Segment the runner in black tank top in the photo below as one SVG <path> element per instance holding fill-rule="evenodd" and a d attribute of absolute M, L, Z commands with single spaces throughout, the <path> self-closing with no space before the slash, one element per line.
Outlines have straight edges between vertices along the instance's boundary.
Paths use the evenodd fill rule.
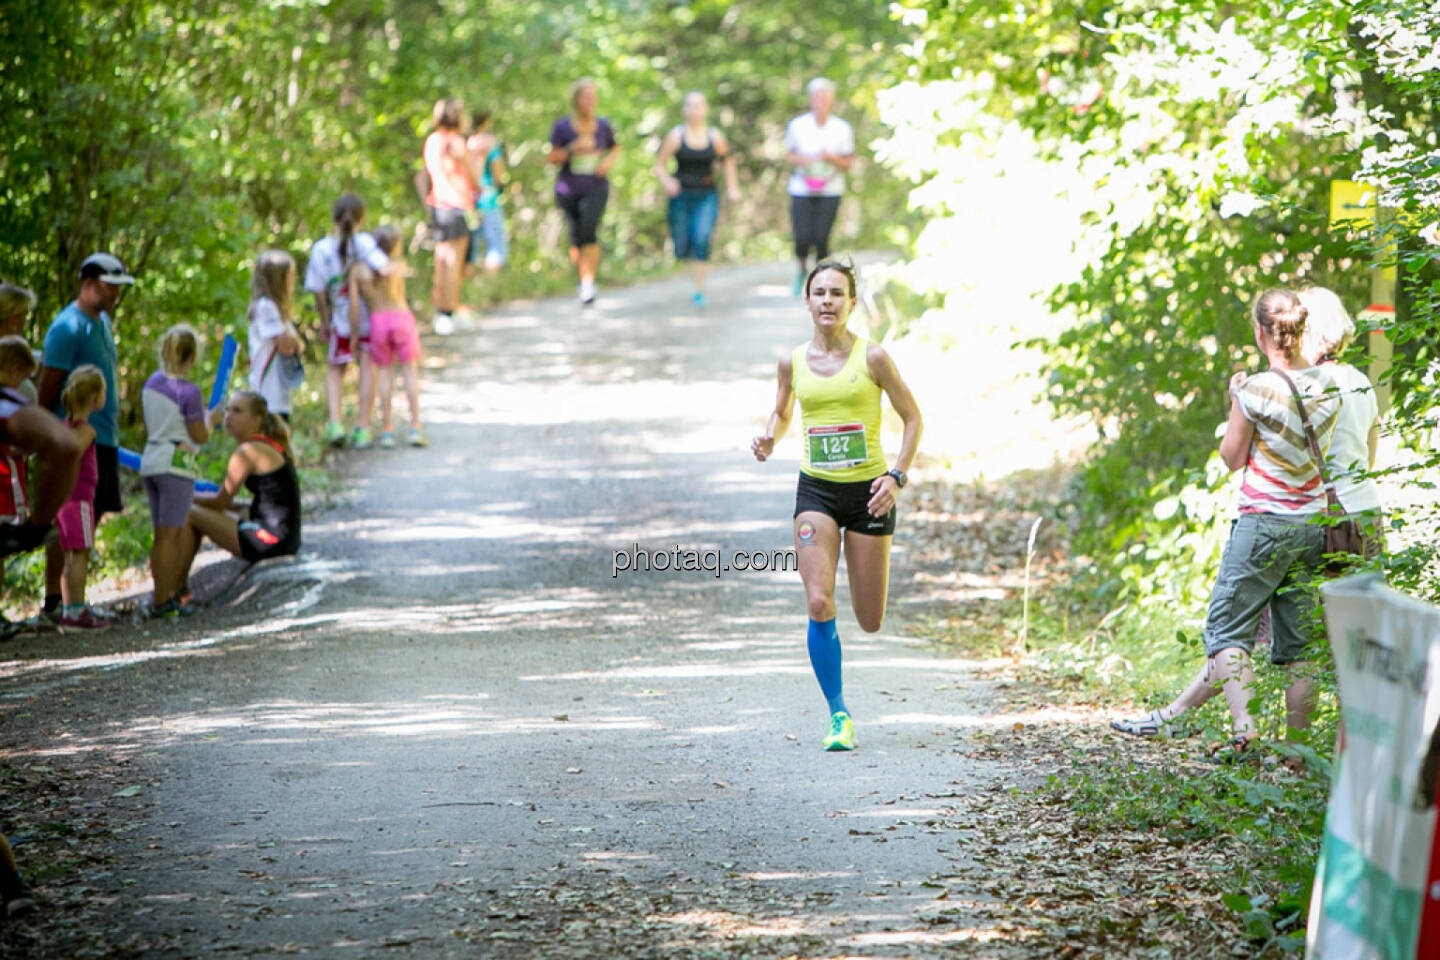
<path fill-rule="evenodd" d="M 301 506 L 298 478 L 293 460 L 279 444 L 267 437 L 257 435 L 250 440 L 268 444 L 284 456 L 284 463 L 279 468 L 264 474 L 253 473 L 245 478 L 244 485 L 252 496 L 248 522 L 239 524 L 239 535 L 244 558 L 253 562 L 277 556 L 293 555 L 300 548 Z"/>
<path fill-rule="evenodd" d="M 728 199 L 733 203 L 739 200 L 734 158 L 724 134 L 707 125 L 708 106 L 703 95 L 693 92 L 684 99 L 685 123 L 671 130 L 662 143 L 654 169 L 669 196 L 668 217 L 676 258 L 690 261 L 695 290 L 692 299 L 697 308 L 705 305 L 704 283 L 710 252 L 710 242 L 719 210 L 715 165 L 718 160 L 724 165 Z M 671 156 L 676 160 L 674 173 L 668 169 Z"/>
<path fill-rule="evenodd" d="M 702 149 L 694 149 L 687 141 L 682 130 L 679 148 L 675 151 L 676 169 L 676 177 L 680 183 L 682 192 L 688 191 L 715 190 L 714 164 L 719 155 L 715 146 L 713 131 L 706 129 L 706 146 Z"/>

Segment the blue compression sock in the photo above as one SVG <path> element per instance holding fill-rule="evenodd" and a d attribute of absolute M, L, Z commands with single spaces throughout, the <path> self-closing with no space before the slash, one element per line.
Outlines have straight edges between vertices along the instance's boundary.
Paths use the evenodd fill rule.
<path fill-rule="evenodd" d="M 808 650 L 813 669 L 832 714 L 838 711 L 849 713 L 843 698 L 843 688 L 841 672 L 841 647 L 835 618 L 825 621 L 810 620 L 807 634 Z"/>

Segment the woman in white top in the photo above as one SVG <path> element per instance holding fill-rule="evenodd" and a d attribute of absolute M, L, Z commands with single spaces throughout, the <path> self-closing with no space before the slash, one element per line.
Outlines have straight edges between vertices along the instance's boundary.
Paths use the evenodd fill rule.
<path fill-rule="evenodd" d="M 786 128 L 785 139 L 788 164 L 793 168 L 788 182 L 795 253 L 799 265 L 793 289 L 797 296 L 802 294 L 810 263 L 810 252 L 814 250 L 816 263 L 827 258 L 829 251 L 829 238 L 845 187 L 845 174 L 854 164 L 854 133 L 847 121 L 831 115 L 835 97 L 835 85 L 827 79 L 817 77 L 807 85 L 810 111 L 793 119 Z"/>
<path fill-rule="evenodd" d="M 1335 359 L 1351 344 L 1355 334 L 1355 324 L 1336 294 L 1324 287 L 1310 287 L 1297 294 L 1310 313 L 1302 341 L 1302 354 L 1315 365 L 1324 367 L 1336 382 L 1340 392 L 1342 403 L 1327 461 L 1327 471 L 1335 485 L 1338 498 L 1349 515 L 1364 514 L 1374 528 L 1368 540 L 1378 549 L 1380 545 L 1378 523 L 1381 506 L 1377 485 L 1367 473 L 1373 468 L 1379 437 L 1379 409 L 1375 388 L 1365 373 L 1353 366 Z"/>
<path fill-rule="evenodd" d="M 1326 470 L 1336 487 L 1337 496 L 1349 515 L 1364 515 L 1369 532 L 1367 547 L 1380 548 L 1380 500 L 1375 482 L 1366 473 L 1373 468 L 1378 439 L 1378 403 L 1371 382 L 1362 371 L 1334 359 L 1348 346 L 1355 333 L 1355 325 L 1337 296 L 1326 288 L 1310 287 L 1296 294 L 1307 313 L 1299 350 L 1305 361 L 1328 373 L 1336 385 L 1341 401 L 1327 455 Z M 1121 732 L 1144 736 L 1158 735 L 1170 721 L 1210 700 L 1220 689 L 1210 680 L 1208 664 L 1181 695 L 1168 705 L 1143 717 L 1112 722 L 1111 727 Z M 1267 608 L 1258 632 L 1263 636 L 1269 633 L 1271 611 Z"/>

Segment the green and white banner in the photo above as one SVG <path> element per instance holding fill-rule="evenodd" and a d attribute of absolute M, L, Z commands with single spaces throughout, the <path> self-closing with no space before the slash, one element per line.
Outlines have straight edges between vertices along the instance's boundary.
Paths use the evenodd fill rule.
<path fill-rule="evenodd" d="M 1357 576 L 1333 582 L 1323 587 L 1328 635 L 1335 655 L 1343 727 L 1308 926 L 1307 957 L 1313 960 L 1427 960 L 1440 957 L 1440 858 L 1435 857 L 1437 763 L 1440 751 L 1436 735 L 1440 706 L 1440 610 L 1387 588 L 1378 576 Z"/>

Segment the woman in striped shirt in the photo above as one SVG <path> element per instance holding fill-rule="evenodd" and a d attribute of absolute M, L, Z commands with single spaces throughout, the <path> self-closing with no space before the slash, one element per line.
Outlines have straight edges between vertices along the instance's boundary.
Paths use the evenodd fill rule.
<path fill-rule="evenodd" d="M 1219 452 L 1229 470 L 1245 470 L 1237 501 L 1238 510 L 1210 600 L 1203 634 L 1207 659 L 1201 678 L 1208 691 L 1218 687 L 1224 692 L 1233 720 L 1234 737 L 1220 749 L 1227 755 L 1244 751 L 1256 734 L 1249 706 L 1254 676 L 1251 655 L 1262 612 L 1269 606 L 1272 618 L 1271 661 L 1291 674 L 1286 693 L 1287 723 L 1292 732 L 1307 728 L 1316 690 L 1307 672 L 1307 646 L 1317 636 L 1319 608 L 1314 589 L 1303 585 L 1315 579 L 1323 562 L 1324 527 L 1311 522 L 1326 506 L 1324 487 L 1307 443 L 1300 410 L 1287 377 L 1302 396 L 1305 410 L 1322 452 L 1329 449 L 1341 403 L 1333 376 L 1301 355 L 1301 341 L 1308 313 L 1294 292 L 1274 289 L 1259 296 L 1253 308 L 1254 337 L 1270 368 L 1259 374 L 1234 373 L 1229 382 L 1230 414 Z M 1124 733 L 1152 735 L 1190 706 L 1192 687 L 1179 700 L 1138 720 L 1117 721 L 1111 726 Z"/>

